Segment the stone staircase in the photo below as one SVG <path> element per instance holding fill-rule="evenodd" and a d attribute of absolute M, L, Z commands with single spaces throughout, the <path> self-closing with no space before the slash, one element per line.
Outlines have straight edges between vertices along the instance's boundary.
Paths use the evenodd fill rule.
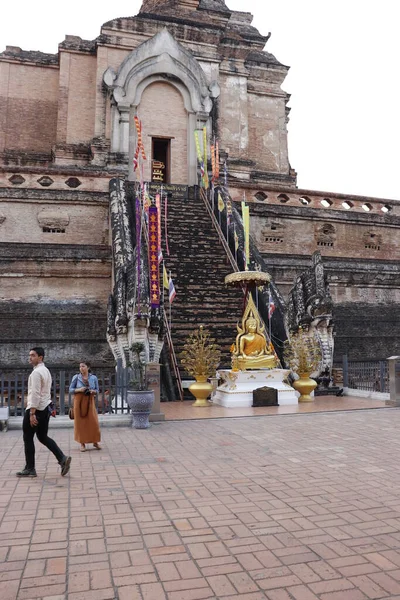
<path fill-rule="evenodd" d="M 224 284 L 225 276 L 233 271 L 227 259 L 226 254 L 204 204 L 196 189 L 190 188 L 187 194 L 175 193 L 168 200 L 168 241 L 170 256 L 167 255 L 164 231 L 164 206 L 162 227 L 163 235 L 163 253 L 167 272 L 171 272 L 177 295 L 172 305 L 172 338 L 182 378 L 188 378 L 180 363 L 180 354 L 187 337 L 198 325 L 203 324 L 207 327 L 222 349 L 221 367 L 230 367 L 230 347 L 236 336 L 236 323 L 240 320 L 243 307 L 243 295 L 240 289 L 226 288 Z M 165 309 L 169 317 L 169 304 L 166 291 Z"/>

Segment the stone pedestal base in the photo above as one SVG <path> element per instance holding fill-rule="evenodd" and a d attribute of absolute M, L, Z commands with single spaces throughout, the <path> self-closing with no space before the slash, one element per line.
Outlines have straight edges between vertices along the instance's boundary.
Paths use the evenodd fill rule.
<path fill-rule="evenodd" d="M 282 406 L 285 405 L 298 405 L 297 395 L 294 389 L 283 381 L 291 371 L 282 369 L 262 369 L 264 370 L 244 371 L 219 370 L 218 373 L 224 383 L 218 387 L 213 399 L 214 403 L 228 408 L 239 407 L 251 407 L 253 403 L 253 390 L 266 386 L 278 390 L 278 404 Z"/>

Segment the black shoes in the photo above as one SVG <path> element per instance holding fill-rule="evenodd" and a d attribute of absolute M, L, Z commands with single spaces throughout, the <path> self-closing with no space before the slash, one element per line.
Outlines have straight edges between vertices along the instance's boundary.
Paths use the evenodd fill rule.
<path fill-rule="evenodd" d="M 70 470 L 71 458 L 70 456 L 65 456 L 62 461 L 61 464 L 61 476 L 63 476 L 63 477 L 68 474 L 69 470 Z"/>
<path fill-rule="evenodd" d="M 70 470 L 71 458 L 70 456 L 65 456 L 61 462 L 60 464 L 61 468 L 61 474 L 63 477 L 68 474 L 69 470 Z M 16 473 L 16 476 L 22 478 L 36 478 L 37 474 L 35 469 L 29 469 L 25 467 L 22 471 Z"/>
<path fill-rule="evenodd" d="M 22 477 L 29 478 L 36 478 L 37 476 L 36 470 L 34 469 L 29 469 L 25 467 L 22 471 L 16 473 L 16 476 L 19 477 L 24 478 Z"/>

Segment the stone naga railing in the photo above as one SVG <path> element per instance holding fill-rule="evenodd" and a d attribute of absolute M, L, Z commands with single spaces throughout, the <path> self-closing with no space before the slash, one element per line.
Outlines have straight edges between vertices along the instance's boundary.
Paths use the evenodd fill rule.
<path fill-rule="evenodd" d="M 116 360 L 120 359 L 124 368 L 131 363 L 130 348 L 134 342 L 143 342 L 145 346 L 145 358 L 147 362 L 158 362 L 163 344 L 163 328 L 162 309 L 150 309 L 150 299 L 147 232 L 145 224 L 140 242 L 142 251 L 137 252 L 136 227 L 135 195 L 136 190 L 134 185 L 125 183 L 123 179 L 111 179 L 110 184 L 110 213 L 113 256 L 113 290 L 109 298 L 107 320 L 107 339 L 113 354 Z M 141 262 L 138 269 L 138 258 Z"/>

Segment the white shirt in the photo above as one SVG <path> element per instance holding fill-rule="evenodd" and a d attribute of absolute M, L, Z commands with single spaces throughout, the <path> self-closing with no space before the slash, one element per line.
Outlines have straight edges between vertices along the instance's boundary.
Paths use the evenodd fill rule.
<path fill-rule="evenodd" d="M 33 370 L 28 379 L 28 390 L 27 409 L 34 408 L 41 411 L 45 409 L 51 402 L 51 388 L 52 380 L 51 375 L 44 363 L 39 363 Z"/>

